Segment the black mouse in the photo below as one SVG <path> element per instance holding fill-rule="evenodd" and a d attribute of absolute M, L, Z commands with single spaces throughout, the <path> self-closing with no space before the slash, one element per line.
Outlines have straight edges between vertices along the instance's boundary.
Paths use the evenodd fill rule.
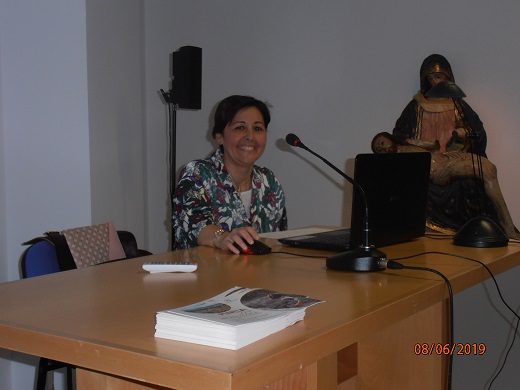
<path fill-rule="evenodd" d="M 247 249 L 242 249 L 238 244 L 234 243 L 235 247 L 239 250 L 241 254 L 256 255 L 260 255 L 267 254 L 271 253 L 272 249 L 267 245 L 260 241 L 256 240 L 255 240 L 253 244 L 248 244 L 250 243 L 245 242 L 247 246 Z"/>

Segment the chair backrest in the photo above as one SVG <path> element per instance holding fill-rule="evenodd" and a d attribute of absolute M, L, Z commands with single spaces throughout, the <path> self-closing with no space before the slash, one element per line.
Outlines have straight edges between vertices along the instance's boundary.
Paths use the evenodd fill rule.
<path fill-rule="evenodd" d="M 55 247 L 52 243 L 46 240 L 41 240 L 28 247 L 23 253 L 21 257 L 21 268 L 22 278 L 27 278 L 60 272 L 60 269 L 57 255 Z"/>
<path fill-rule="evenodd" d="M 46 232 L 45 236 L 37 237 L 22 244 L 23 245 L 30 245 L 23 253 L 20 260 L 21 273 L 23 278 L 43 275 L 51 273 L 69 270 L 77 268 L 70 249 L 64 236 L 58 232 Z M 120 240 L 127 259 L 137 257 L 150 255 L 151 253 L 145 250 L 138 248 L 137 242 L 133 233 L 126 231 L 116 231 Z"/>

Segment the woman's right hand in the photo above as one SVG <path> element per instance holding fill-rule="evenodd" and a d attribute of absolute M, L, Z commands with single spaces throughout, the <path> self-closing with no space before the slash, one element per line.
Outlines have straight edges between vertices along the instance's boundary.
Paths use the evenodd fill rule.
<path fill-rule="evenodd" d="M 254 240 L 258 240 L 260 238 L 258 234 L 254 228 L 250 227 L 241 227 L 225 233 L 218 237 L 215 241 L 215 247 L 225 250 L 228 250 L 236 254 L 240 254 L 240 250 L 235 246 L 235 244 L 239 246 L 244 249 L 247 249 L 247 244 L 253 244 Z"/>

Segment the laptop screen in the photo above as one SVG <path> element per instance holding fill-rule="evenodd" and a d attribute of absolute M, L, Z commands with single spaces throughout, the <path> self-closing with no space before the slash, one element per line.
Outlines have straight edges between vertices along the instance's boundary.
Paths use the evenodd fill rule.
<path fill-rule="evenodd" d="M 368 202 L 369 234 L 369 243 L 377 247 L 409 241 L 424 235 L 426 222 L 426 208 L 431 158 L 430 153 L 393 153 L 391 154 L 361 154 L 356 157 L 354 179 L 364 191 Z M 279 239 L 282 244 L 293 246 L 340 251 L 359 246 L 363 243 L 363 228 L 366 208 L 363 198 L 357 189 L 353 189 L 353 194 L 350 231 L 343 230 Z"/>
<path fill-rule="evenodd" d="M 370 235 L 370 242 L 378 247 L 407 241 L 424 235 L 426 220 L 426 211 L 431 159 L 431 153 L 389 153 L 387 154 L 361 154 L 356 157 L 354 179 L 363 188 L 367 198 Z M 351 221 L 351 247 L 358 246 L 362 243 L 362 232 L 365 208 L 361 194 L 354 189 L 353 194 Z"/>

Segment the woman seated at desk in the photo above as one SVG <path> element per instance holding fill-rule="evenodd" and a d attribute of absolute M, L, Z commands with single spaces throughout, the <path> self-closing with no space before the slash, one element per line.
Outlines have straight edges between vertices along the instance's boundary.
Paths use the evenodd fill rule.
<path fill-rule="evenodd" d="M 208 158 L 192 161 L 183 168 L 173 199 L 173 227 L 175 238 L 174 250 L 202 245 L 228 250 L 238 254 L 239 250 L 234 246 L 235 243 L 246 250 L 246 243 L 252 244 L 254 240 L 259 239 L 259 233 L 286 230 L 287 222 L 283 189 L 271 170 L 255 165 L 265 150 L 270 113 L 266 104 L 252 97 L 247 96 L 233 95 L 222 100 L 216 109 L 212 134 L 220 146 Z"/>

